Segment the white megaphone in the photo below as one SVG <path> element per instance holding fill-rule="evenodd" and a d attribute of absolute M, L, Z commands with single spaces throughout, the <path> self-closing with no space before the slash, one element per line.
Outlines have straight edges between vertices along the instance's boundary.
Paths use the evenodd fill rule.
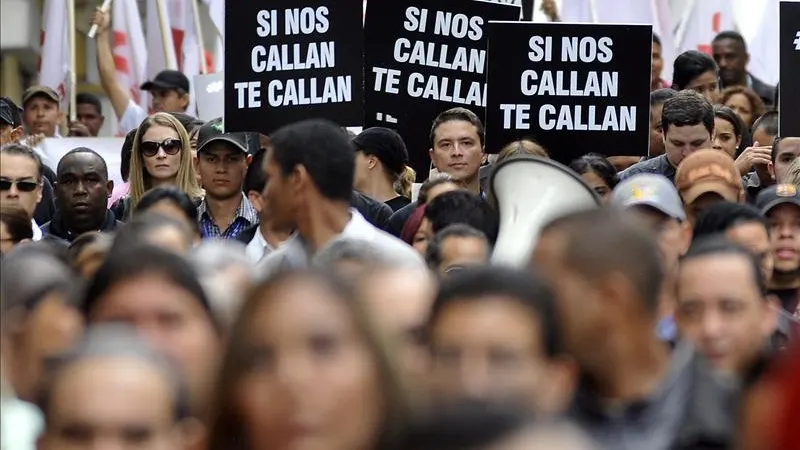
<path fill-rule="evenodd" d="M 489 180 L 489 197 L 499 214 L 499 232 L 492 256 L 492 263 L 519 267 L 527 265 L 542 228 L 554 219 L 577 211 L 597 208 L 601 205 L 600 200 L 594 192 L 577 174 L 567 167 L 552 160 L 531 156 L 522 156 L 505 160 L 494 168 Z"/>

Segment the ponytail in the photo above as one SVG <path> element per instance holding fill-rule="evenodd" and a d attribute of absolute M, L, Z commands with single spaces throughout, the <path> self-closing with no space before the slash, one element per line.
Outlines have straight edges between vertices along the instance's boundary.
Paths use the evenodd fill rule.
<path fill-rule="evenodd" d="M 395 184 L 395 190 L 401 195 L 405 197 L 410 199 L 412 194 L 412 188 L 413 184 L 416 180 L 416 173 L 412 167 L 405 165 L 403 171 L 398 180 Z"/>

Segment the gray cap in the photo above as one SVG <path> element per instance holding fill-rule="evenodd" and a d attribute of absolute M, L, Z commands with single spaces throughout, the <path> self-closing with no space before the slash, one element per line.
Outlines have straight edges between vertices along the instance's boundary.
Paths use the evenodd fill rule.
<path fill-rule="evenodd" d="M 668 216 L 683 222 L 686 218 L 682 202 L 676 187 L 666 177 L 655 174 L 637 174 L 619 183 L 612 192 L 611 204 L 626 208 L 634 206 L 648 206 L 654 208 Z"/>

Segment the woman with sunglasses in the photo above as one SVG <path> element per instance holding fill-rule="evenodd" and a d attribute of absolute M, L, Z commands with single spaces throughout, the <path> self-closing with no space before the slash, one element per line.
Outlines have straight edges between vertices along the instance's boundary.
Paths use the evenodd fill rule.
<path fill-rule="evenodd" d="M 198 183 L 193 163 L 189 137 L 185 129 L 178 120 L 168 113 L 156 113 L 144 120 L 137 130 L 134 140 L 130 164 L 130 189 L 123 208 L 114 208 L 119 220 L 126 220 L 145 193 L 154 187 L 168 185 L 175 185 L 198 203 L 203 196 L 203 192 Z"/>

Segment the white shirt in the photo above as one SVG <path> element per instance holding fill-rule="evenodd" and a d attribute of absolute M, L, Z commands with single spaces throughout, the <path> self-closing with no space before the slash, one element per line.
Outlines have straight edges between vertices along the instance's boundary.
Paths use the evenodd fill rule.
<path fill-rule="evenodd" d="M 33 218 L 31 221 L 32 226 L 33 236 L 32 240 L 35 242 L 35 241 L 39 241 L 43 238 L 43 234 L 40 228 Z"/>
<path fill-rule="evenodd" d="M 146 110 L 132 100 L 130 100 L 122 116 L 119 121 L 118 131 L 122 134 L 126 134 L 132 130 L 138 128 L 142 121 L 143 121 L 149 116 Z"/>
<path fill-rule="evenodd" d="M 2 442 L 0 446 L 3 450 L 36 450 L 36 441 L 45 426 L 41 412 L 33 405 L 14 398 L 3 398 L 0 407 L 2 411 L 2 420 L 0 423 L 2 430 L 0 434 Z"/>
<path fill-rule="evenodd" d="M 245 250 L 247 256 L 253 263 L 257 263 L 273 251 L 274 249 L 264 238 L 259 228 L 257 229 L 253 238 L 247 245 Z"/>

